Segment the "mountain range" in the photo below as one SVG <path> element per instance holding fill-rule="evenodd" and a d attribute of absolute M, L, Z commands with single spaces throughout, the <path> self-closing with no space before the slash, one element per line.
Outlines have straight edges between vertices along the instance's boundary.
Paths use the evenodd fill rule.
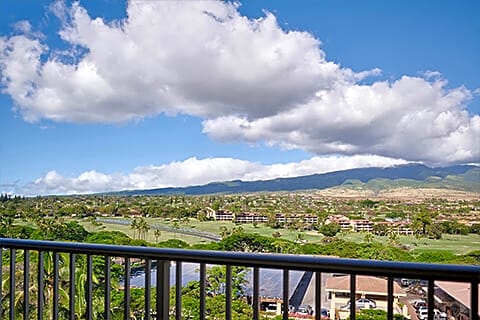
<path fill-rule="evenodd" d="M 419 164 L 408 164 L 406 165 L 384 168 L 373 167 L 367 168 L 359 168 L 297 177 L 283 178 L 278 178 L 270 180 L 246 181 L 236 180 L 210 183 L 205 185 L 182 187 L 174 187 L 143 190 L 128 190 L 110 193 L 116 195 L 170 195 L 175 194 L 196 195 L 222 193 L 235 193 L 258 192 L 315 190 L 341 186 L 348 188 L 362 186 L 367 188 L 380 190 L 401 187 L 417 187 L 452 189 L 474 192 L 480 192 L 480 167 L 472 165 L 462 165 L 434 168 Z"/>

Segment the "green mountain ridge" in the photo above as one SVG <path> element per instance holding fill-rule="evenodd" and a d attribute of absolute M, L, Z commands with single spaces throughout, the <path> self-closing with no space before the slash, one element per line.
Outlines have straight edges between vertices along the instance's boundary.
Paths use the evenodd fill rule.
<path fill-rule="evenodd" d="M 446 189 L 473 192 L 480 192 L 480 168 L 473 168 L 464 173 L 455 175 L 447 175 L 446 177 L 432 176 L 428 177 L 424 180 L 418 180 L 401 178 L 397 179 L 376 178 L 365 182 L 355 179 L 346 180 L 341 186 L 348 189 L 357 190 L 362 190 L 367 189 L 377 191 L 400 188 L 425 188 Z"/>
<path fill-rule="evenodd" d="M 173 188 L 167 188 L 144 190 L 132 190 L 109 193 L 120 195 L 154 195 L 187 194 L 193 195 L 223 193 L 262 192 L 287 191 L 314 190 L 326 189 L 340 186 L 352 188 L 365 188 L 377 191 L 388 189 L 408 187 L 417 188 L 432 188 L 451 189 L 470 192 L 480 192 L 480 167 L 469 165 L 454 166 L 442 168 L 433 168 L 420 164 L 410 164 L 401 166 L 385 168 L 361 168 L 290 178 L 280 178 L 269 180 L 247 181 L 236 180 L 210 183 L 205 185 Z"/>

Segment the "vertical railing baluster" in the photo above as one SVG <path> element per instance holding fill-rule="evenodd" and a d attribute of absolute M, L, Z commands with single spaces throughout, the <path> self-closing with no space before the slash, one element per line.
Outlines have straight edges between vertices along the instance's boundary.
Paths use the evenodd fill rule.
<path fill-rule="evenodd" d="M 226 265 L 226 281 L 225 286 L 226 284 L 225 297 L 226 297 L 225 302 L 226 310 L 225 317 L 226 315 L 226 320 L 231 320 L 232 318 L 232 269 L 231 265 Z"/>
<path fill-rule="evenodd" d="M 170 262 L 163 260 L 157 260 L 157 273 L 156 286 L 157 284 L 156 292 L 157 296 L 156 303 L 156 313 L 157 315 L 156 320 L 169 320 L 169 296 Z"/>
<path fill-rule="evenodd" d="M 434 319 L 434 281 L 431 279 L 429 279 L 428 282 L 428 288 L 427 297 L 428 301 L 427 310 L 427 319 Z"/>
<path fill-rule="evenodd" d="M 206 302 L 206 264 L 204 263 L 200 263 L 200 303 L 199 301 L 200 307 L 200 320 L 205 320 L 206 318 L 206 306 L 205 308 Z"/>
<path fill-rule="evenodd" d="M 75 272 L 76 256 L 74 253 L 70 253 L 69 258 L 69 319 L 71 320 L 75 320 Z"/>
<path fill-rule="evenodd" d="M 356 275 L 354 274 L 350 274 L 350 318 L 351 320 L 355 320 L 356 318 Z"/>
<path fill-rule="evenodd" d="M 150 320 L 151 304 L 151 261 L 150 259 L 146 259 L 145 268 L 145 315 L 144 319 L 146 320 Z"/>
<path fill-rule="evenodd" d="M 43 251 L 39 251 L 38 256 L 38 285 L 37 306 L 37 318 L 38 320 L 42 320 L 43 318 L 44 298 L 43 293 L 44 295 L 44 253 Z"/>
<path fill-rule="evenodd" d="M 59 299 L 59 254 L 56 250 L 53 253 L 53 316 L 53 320 L 58 320 L 58 315 L 59 307 L 58 309 Z"/>
<path fill-rule="evenodd" d="M 288 320 L 289 302 L 289 269 L 283 269 L 283 320 Z"/>
<path fill-rule="evenodd" d="M 30 254 L 29 250 L 24 250 L 24 275 L 23 279 L 24 285 L 23 284 L 24 292 L 24 305 L 23 316 L 24 320 L 28 320 L 29 318 L 29 301 L 30 299 L 29 294 L 29 290 L 30 264 Z"/>
<path fill-rule="evenodd" d="M 124 261 L 125 264 L 124 277 L 124 318 L 125 320 L 129 320 L 130 318 L 130 275 L 131 271 L 130 264 L 130 258 L 126 257 Z"/>
<path fill-rule="evenodd" d="M 479 290 L 479 282 L 477 281 L 473 281 L 470 283 L 471 289 L 470 287 L 471 291 L 470 303 L 471 307 L 470 314 L 470 319 L 474 320 L 478 320 L 479 318 Z"/>
<path fill-rule="evenodd" d="M 0 247 L 0 297 L 4 297 L 3 296 L 3 247 Z M 3 310 L 1 300 L 1 298 L 0 299 L 0 320 L 2 319 Z"/>
<path fill-rule="evenodd" d="M 322 276 L 320 271 L 316 271 L 318 272 L 315 272 L 315 318 L 316 320 L 320 320 L 321 318 L 321 284 Z"/>
<path fill-rule="evenodd" d="M 253 307 L 253 316 L 254 320 L 258 320 L 260 315 L 260 311 L 259 296 L 260 288 L 259 283 L 260 285 L 259 278 L 260 278 L 259 273 L 259 268 L 254 266 L 253 271 L 253 293 L 252 297 L 253 301 L 252 305 Z"/>
<path fill-rule="evenodd" d="M 393 312 L 394 294 L 394 281 L 393 277 L 388 277 L 387 282 L 387 320 L 393 320 Z"/>
<path fill-rule="evenodd" d="M 105 259 L 104 268 L 105 268 L 104 273 L 105 280 L 104 295 L 104 316 L 105 320 L 110 320 L 111 318 L 110 306 L 111 304 L 111 257 L 109 256 L 105 256 L 104 259 Z"/>
<path fill-rule="evenodd" d="M 92 302 L 93 296 L 92 291 L 93 293 L 93 271 L 92 260 L 92 256 L 91 254 L 87 254 L 87 279 L 86 300 L 86 320 L 91 320 L 93 315 Z"/>
<path fill-rule="evenodd" d="M 10 314 L 10 319 L 15 319 L 15 290 L 16 284 L 15 280 L 16 262 L 16 250 L 12 248 L 10 250 L 10 281 L 9 295 L 10 295 L 9 303 L 10 311 L 9 316 Z"/>
<path fill-rule="evenodd" d="M 182 262 L 180 261 L 176 261 L 176 270 L 175 279 L 176 277 L 175 284 L 176 288 L 175 289 L 175 319 L 177 320 L 181 320 L 182 316 Z"/>

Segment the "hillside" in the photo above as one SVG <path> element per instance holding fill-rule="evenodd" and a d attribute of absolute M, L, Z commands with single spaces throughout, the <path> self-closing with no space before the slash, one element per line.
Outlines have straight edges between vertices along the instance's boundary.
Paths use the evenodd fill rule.
<path fill-rule="evenodd" d="M 262 192 L 283 191 L 318 190 L 341 186 L 345 188 L 357 189 L 359 188 L 377 191 L 395 188 L 411 187 L 416 188 L 431 188 L 459 190 L 473 192 L 480 192 L 480 167 L 469 165 L 464 165 L 439 168 L 433 168 L 419 164 L 406 165 L 387 168 L 361 168 L 290 178 L 279 178 L 270 180 L 248 181 L 235 180 L 231 181 L 210 183 L 205 185 L 174 188 L 164 188 L 145 190 L 132 190 L 115 192 L 114 195 L 157 195 L 180 194 L 193 195 L 223 193 Z"/>

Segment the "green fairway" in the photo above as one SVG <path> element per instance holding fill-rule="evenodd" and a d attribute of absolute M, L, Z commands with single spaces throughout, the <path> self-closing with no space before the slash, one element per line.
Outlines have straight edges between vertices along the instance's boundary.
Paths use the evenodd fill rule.
<path fill-rule="evenodd" d="M 463 254 L 475 250 L 480 250 L 480 235 L 475 234 L 461 235 L 455 235 L 443 234 L 441 239 L 416 238 L 415 236 L 399 236 L 398 241 L 399 243 L 408 247 L 415 252 L 420 252 L 428 250 L 443 250 L 450 251 L 456 254 Z M 358 242 L 363 242 L 366 234 L 358 233 L 346 233 L 339 236 L 341 238 L 347 241 Z M 390 239 L 388 237 L 374 236 L 374 241 L 385 243 Z"/>
<path fill-rule="evenodd" d="M 129 237 L 134 238 L 134 231 L 129 225 L 111 224 L 103 223 L 99 226 L 94 226 L 89 222 L 82 220 L 78 222 L 85 227 L 85 229 L 90 232 L 96 232 L 104 230 L 107 231 L 119 231 L 124 233 L 128 235 Z M 161 235 L 158 238 L 158 242 L 165 241 L 171 239 L 179 239 L 184 241 L 190 244 L 201 243 L 206 243 L 210 242 L 209 240 L 192 236 L 174 233 L 172 232 L 161 231 Z M 147 232 L 146 241 L 153 243 L 157 243 L 157 239 L 152 228 Z M 138 236 L 135 237 L 138 238 Z"/>
<path fill-rule="evenodd" d="M 282 239 L 292 240 L 297 240 L 299 236 L 308 242 L 319 242 L 324 236 L 315 231 L 299 232 L 295 230 L 279 229 L 275 229 L 259 223 L 256 227 L 251 224 L 235 224 L 231 222 L 211 221 L 206 221 L 202 222 L 195 219 L 190 219 L 182 221 L 169 219 L 151 218 L 146 218 L 148 223 L 183 228 L 190 228 L 220 235 L 223 227 L 229 229 L 241 227 L 246 233 L 257 233 L 261 235 L 271 237 L 273 233 L 278 231 L 281 235 Z M 480 235 L 473 234 L 465 235 L 452 235 L 444 234 L 441 239 L 437 240 L 425 238 L 417 238 L 413 236 L 399 236 L 397 240 L 400 244 L 404 245 L 415 252 L 420 252 L 428 250 L 447 250 L 457 254 L 463 254 L 475 250 L 480 250 Z M 134 231 L 130 226 L 104 223 L 100 226 L 93 226 L 88 222 L 83 220 L 79 222 L 89 231 L 109 230 L 110 231 L 115 230 L 123 232 L 133 238 Z M 170 239 L 180 239 L 190 244 L 205 243 L 210 241 L 197 237 L 169 232 L 162 231 L 158 241 L 164 241 Z M 365 241 L 365 234 L 359 233 L 347 232 L 336 235 L 342 239 L 357 243 Z M 157 240 L 152 229 L 147 234 L 147 241 L 155 243 Z M 389 237 L 374 236 L 374 241 L 385 243 L 389 241 Z"/>

